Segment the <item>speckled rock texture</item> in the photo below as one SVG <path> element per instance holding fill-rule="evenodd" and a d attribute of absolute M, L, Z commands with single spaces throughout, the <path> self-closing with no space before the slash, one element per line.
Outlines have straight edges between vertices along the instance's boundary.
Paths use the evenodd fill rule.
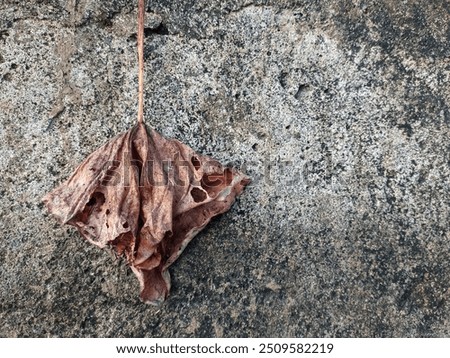
<path fill-rule="evenodd" d="M 199 152 L 241 169 L 254 180 L 230 210 L 209 224 L 188 246 L 179 260 L 171 267 L 172 287 L 170 298 L 158 309 L 139 302 L 139 285 L 123 261 L 87 243 L 71 227 L 62 227 L 43 209 L 42 196 L 68 177 L 86 156 L 115 135 L 133 126 L 137 116 L 137 86 L 136 23 L 137 0 L 0 0 L 0 228 L 2 235 L 0 251 L 0 336 L 5 337 L 250 337 L 435 337 L 450 336 L 450 221 L 450 7 L 448 1 L 276 0 L 152 0 L 148 6 L 146 25 L 146 122 L 164 135 L 179 139 Z"/>

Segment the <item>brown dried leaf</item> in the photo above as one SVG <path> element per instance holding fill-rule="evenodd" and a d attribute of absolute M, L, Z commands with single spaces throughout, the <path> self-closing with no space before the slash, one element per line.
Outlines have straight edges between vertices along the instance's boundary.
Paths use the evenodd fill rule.
<path fill-rule="evenodd" d="M 111 247 L 120 255 L 124 255 L 141 284 L 141 297 L 144 302 L 158 304 L 166 298 L 170 289 L 170 276 L 167 269 L 179 256 L 188 243 L 215 216 L 228 210 L 249 180 L 245 175 L 232 168 L 225 168 L 218 162 L 206 156 L 199 155 L 180 141 L 166 139 L 152 129 L 148 133 L 144 124 L 138 124 L 131 129 L 113 139 L 88 156 L 69 179 L 44 197 L 44 201 L 49 211 L 63 223 L 75 226 L 88 241 L 102 248 Z"/>

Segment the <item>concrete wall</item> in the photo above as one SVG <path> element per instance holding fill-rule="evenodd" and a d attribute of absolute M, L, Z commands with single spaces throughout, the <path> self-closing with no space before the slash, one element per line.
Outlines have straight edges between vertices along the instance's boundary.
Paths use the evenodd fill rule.
<path fill-rule="evenodd" d="M 139 285 L 123 261 L 86 243 L 71 227 L 62 227 L 46 213 L 40 201 L 43 195 L 65 179 L 85 156 L 109 139 L 133 125 L 137 115 L 137 69 L 135 20 L 137 1 L 125 0 L 0 0 L 0 8 L 0 260 L 0 336 L 167 336 L 171 337 L 348 336 L 449 336 L 450 168 L 450 87 L 450 9 L 447 1 L 243 0 L 151 0 L 147 11 L 145 121 L 167 137 L 176 137 L 198 151 L 245 170 L 254 180 L 233 207 L 199 234 L 171 268 L 173 287 L 168 301 L 159 309 L 141 304 L 138 298 Z"/>

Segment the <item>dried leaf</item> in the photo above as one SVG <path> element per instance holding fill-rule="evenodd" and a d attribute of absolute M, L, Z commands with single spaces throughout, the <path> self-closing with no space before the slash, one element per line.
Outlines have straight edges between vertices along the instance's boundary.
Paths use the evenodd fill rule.
<path fill-rule="evenodd" d="M 144 302 L 158 304 L 166 298 L 170 289 L 170 276 L 167 269 L 179 256 L 188 243 L 215 216 L 228 210 L 249 180 L 245 175 L 234 169 L 224 167 L 215 160 L 198 154 L 180 141 L 166 139 L 152 129 L 148 132 L 144 124 L 140 123 L 113 139 L 88 156 L 68 180 L 45 196 L 44 201 L 49 211 L 63 223 L 75 226 L 88 241 L 102 248 L 111 246 L 117 254 L 125 256 L 141 285 L 141 297 Z"/>

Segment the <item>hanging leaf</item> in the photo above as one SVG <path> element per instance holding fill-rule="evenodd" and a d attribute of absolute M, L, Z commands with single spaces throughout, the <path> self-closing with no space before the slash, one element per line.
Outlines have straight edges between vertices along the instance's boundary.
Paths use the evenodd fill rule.
<path fill-rule="evenodd" d="M 237 196 L 250 181 L 246 176 L 235 169 L 224 167 L 216 160 L 197 154 L 188 146 L 176 140 L 167 140 L 151 128 L 148 132 L 144 123 L 138 123 L 128 131 L 118 136 L 89 155 L 68 180 L 44 197 L 47 208 L 61 223 L 75 226 L 88 241 L 102 248 L 111 247 L 116 253 L 125 257 L 139 280 L 141 287 L 141 297 L 144 302 L 157 304 L 166 298 L 170 289 L 170 277 L 167 269 L 179 256 L 188 243 L 215 216 L 228 210 Z"/>
<path fill-rule="evenodd" d="M 152 129 L 148 132 L 143 120 L 144 108 L 144 59 L 143 55 L 145 0 L 138 0 L 138 19 L 138 123 L 131 129 L 115 138 L 88 156 L 69 179 L 44 197 L 44 201 L 49 211 L 59 219 L 61 223 L 75 226 L 88 241 L 102 248 L 110 247 L 119 255 L 124 256 L 139 280 L 141 287 L 141 297 L 144 302 L 158 304 L 166 298 L 170 289 L 170 276 L 167 269 L 179 256 L 189 242 L 214 216 L 227 211 L 249 181 L 245 175 L 234 169 L 225 167 L 211 158 L 197 154 L 190 148 L 179 141 L 166 139 Z"/>

